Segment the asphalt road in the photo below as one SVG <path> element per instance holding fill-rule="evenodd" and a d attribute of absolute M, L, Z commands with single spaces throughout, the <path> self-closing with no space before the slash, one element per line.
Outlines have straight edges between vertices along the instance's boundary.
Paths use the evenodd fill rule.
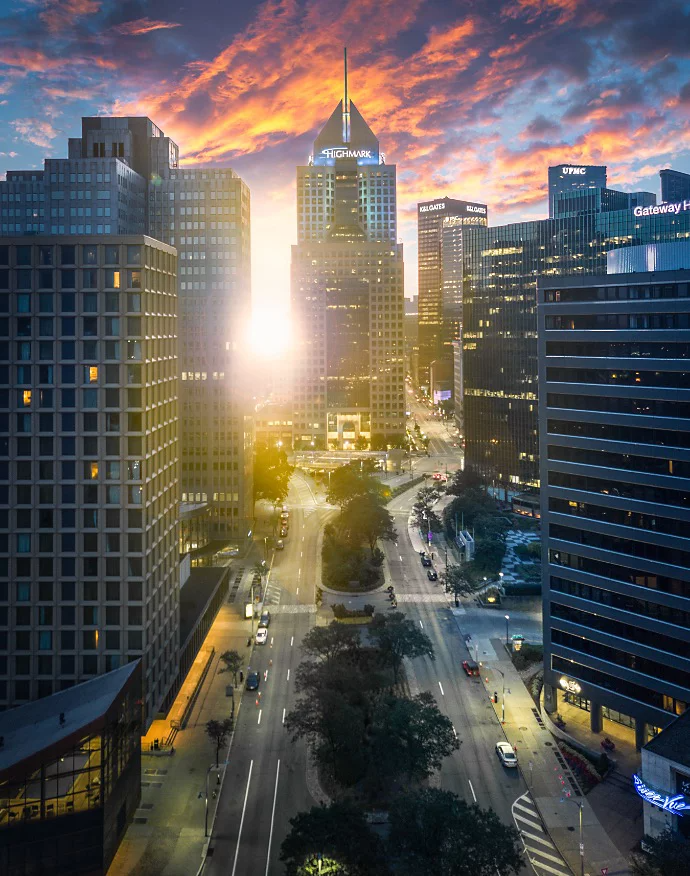
<path fill-rule="evenodd" d="M 288 503 L 291 511 L 290 530 L 284 551 L 275 553 L 265 601 L 272 613 L 268 645 L 254 647 L 250 661 L 251 669 L 261 672 L 260 698 L 245 691 L 213 831 L 211 849 L 204 871 L 205 876 L 278 876 L 284 871 L 279 859 L 280 844 L 289 830 L 289 818 L 315 804 L 307 785 L 307 754 L 304 742 L 292 743 L 283 725 L 284 714 L 295 705 L 294 672 L 302 657 L 298 644 L 313 623 L 319 529 L 333 510 L 318 504 L 310 482 L 299 474 L 292 482 Z M 478 678 L 467 678 L 460 664 L 467 654 L 462 634 L 480 626 L 487 645 L 492 634 L 492 620 L 451 609 L 438 584 L 430 583 L 407 534 L 407 520 L 414 492 L 397 497 L 390 505 L 399 533 L 398 543 L 384 543 L 392 580 L 400 596 L 399 609 L 422 627 L 433 643 L 436 657 L 433 662 L 425 658 L 414 661 L 413 685 L 433 693 L 442 711 L 450 717 L 461 743 L 460 750 L 445 760 L 438 779 L 440 786 L 484 807 L 492 806 L 504 823 L 512 824 L 511 804 L 527 790 L 517 770 L 504 769 L 495 753 L 495 743 L 503 738 L 492 707 Z M 408 406 L 430 438 L 430 456 L 416 459 L 414 473 L 459 468 L 461 458 L 453 428 L 430 416 L 428 410 L 409 395 Z M 369 594 L 365 599 L 388 611 L 386 594 Z M 537 621 L 526 617 L 523 627 Z"/>

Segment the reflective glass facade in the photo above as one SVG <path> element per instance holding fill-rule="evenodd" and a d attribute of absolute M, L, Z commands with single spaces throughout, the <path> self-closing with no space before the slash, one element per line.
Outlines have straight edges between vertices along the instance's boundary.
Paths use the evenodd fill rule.
<path fill-rule="evenodd" d="M 690 481 L 690 381 L 690 286 L 684 272 L 660 272 L 540 281 L 539 334 L 541 509 L 544 557 L 545 680 L 554 691 L 576 683 L 578 694 L 589 700 L 593 730 L 600 730 L 605 708 L 626 716 L 636 731 L 638 746 L 646 740 L 645 727 L 664 727 L 690 703 L 690 499 L 686 486 Z"/>
<path fill-rule="evenodd" d="M 631 209 L 587 214 L 573 218 L 542 220 L 496 227 L 467 229 L 463 234 L 464 261 L 463 350 L 466 463 L 474 466 L 490 481 L 509 489 L 538 484 L 537 359 L 536 278 L 601 274 L 606 272 L 606 252 L 617 248 L 648 243 L 690 239 L 690 213 L 636 217 Z"/>

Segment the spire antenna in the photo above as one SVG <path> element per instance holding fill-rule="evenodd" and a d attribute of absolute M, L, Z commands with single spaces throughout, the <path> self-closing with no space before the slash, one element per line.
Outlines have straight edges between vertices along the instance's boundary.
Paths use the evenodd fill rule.
<path fill-rule="evenodd" d="M 350 109 L 348 95 L 348 78 L 347 55 L 347 48 L 344 46 L 344 92 L 342 117 L 343 129 L 343 143 L 350 143 Z"/>

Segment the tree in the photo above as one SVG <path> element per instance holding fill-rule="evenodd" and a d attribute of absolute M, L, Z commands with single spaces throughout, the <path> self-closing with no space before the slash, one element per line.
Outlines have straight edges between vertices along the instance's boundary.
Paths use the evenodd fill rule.
<path fill-rule="evenodd" d="M 254 501 L 261 499 L 283 499 L 287 496 L 289 481 L 295 468 L 288 463 L 287 456 L 283 448 L 272 444 L 262 444 L 255 447 L 254 462 Z"/>
<path fill-rule="evenodd" d="M 221 721 L 214 719 L 209 720 L 206 725 L 206 731 L 209 738 L 216 746 L 216 764 L 219 764 L 220 749 L 226 745 L 228 736 L 233 728 L 233 722 L 232 718 L 227 718 Z"/>
<path fill-rule="evenodd" d="M 342 508 L 356 497 L 367 495 L 380 495 L 382 486 L 372 475 L 371 466 L 362 464 L 355 461 L 342 466 L 334 470 L 331 475 L 328 489 L 327 498 L 330 503 L 338 505 Z"/>
<path fill-rule="evenodd" d="M 378 539 L 396 541 L 397 535 L 392 516 L 383 504 L 378 495 L 369 493 L 352 498 L 342 509 L 338 523 L 340 531 L 345 534 L 353 547 L 359 547 L 364 540 L 368 543 L 372 559 L 374 556 L 374 550 Z"/>
<path fill-rule="evenodd" d="M 441 532 L 443 527 L 440 519 L 437 513 L 433 510 L 433 506 L 439 498 L 439 491 L 433 487 L 422 487 L 417 493 L 417 498 L 413 506 L 412 511 L 413 518 L 417 527 L 425 531 Z"/>
<path fill-rule="evenodd" d="M 375 614 L 369 628 L 369 635 L 379 649 L 383 659 L 393 670 L 396 684 L 403 658 L 413 659 L 422 656 L 428 656 L 431 660 L 435 659 L 432 643 L 426 634 L 421 631 L 411 620 L 406 619 L 404 614 L 400 612 L 395 612 L 387 615 Z"/>
<path fill-rule="evenodd" d="M 380 839 L 369 826 L 361 809 L 348 802 L 333 802 L 329 806 L 315 807 L 290 819 L 291 829 L 281 846 L 280 859 L 286 863 L 286 876 L 305 876 L 319 872 L 341 876 L 370 876 L 374 873 L 384 876 L 389 874 L 384 847 Z M 321 857 L 321 868 L 317 863 Z"/>
<path fill-rule="evenodd" d="M 427 788 L 395 798 L 390 810 L 389 853 L 398 860 L 401 872 L 409 876 L 427 876 L 432 873 L 442 876 L 505 876 L 518 873 L 523 865 L 520 838 L 517 830 L 511 826 L 504 825 L 492 809 L 483 810 L 476 805 L 468 805 L 452 792 L 433 788 Z"/>
<path fill-rule="evenodd" d="M 446 592 L 452 592 L 455 597 L 466 596 L 472 592 L 473 588 L 471 583 L 463 567 L 455 564 L 449 564 L 444 572 L 441 573 L 440 579 L 445 588 Z"/>
<path fill-rule="evenodd" d="M 359 630 L 355 627 L 346 625 L 333 620 L 327 627 L 312 627 L 304 636 L 301 645 L 302 650 L 308 657 L 317 657 L 328 663 L 346 654 L 351 655 L 360 648 Z"/>
<path fill-rule="evenodd" d="M 371 735 L 371 771 L 381 786 L 392 778 L 405 775 L 408 781 L 426 779 L 435 768 L 440 769 L 443 758 L 459 748 L 459 743 L 453 729 L 453 725 L 449 718 L 441 713 L 432 694 L 426 691 L 411 699 L 388 696 L 379 702 L 374 713 Z"/>
<path fill-rule="evenodd" d="M 678 833 L 669 829 L 657 837 L 645 836 L 644 840 L 649 852 L 634 852 L 631 859 L 631 871 L 634 876 L 675 876 L 675 874 L 690 873 L 690 842 Z"/>
<path fill-rule="evenodd" d="M 243 660 L 239 653 L 235 650 L 230 650 L 223 652 L 220 656 L 220 660 L 225 664 L 224 671 L 231 672 L 233 675 L 233 683 L 237 685 L 237 675 L 243 664 Z"/>

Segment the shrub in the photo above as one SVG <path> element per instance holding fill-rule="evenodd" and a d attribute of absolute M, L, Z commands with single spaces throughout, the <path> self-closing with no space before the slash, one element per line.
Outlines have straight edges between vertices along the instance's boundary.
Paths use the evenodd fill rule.
<path fill-rule="evenodd" d="M 341 619 L 363 617 L 372 617 L 376 608 L 369 604 L 364 605 L 362 609 L 349 609 L 343 604 L 334 604 L 331 608 L 336 619 Z"/>

